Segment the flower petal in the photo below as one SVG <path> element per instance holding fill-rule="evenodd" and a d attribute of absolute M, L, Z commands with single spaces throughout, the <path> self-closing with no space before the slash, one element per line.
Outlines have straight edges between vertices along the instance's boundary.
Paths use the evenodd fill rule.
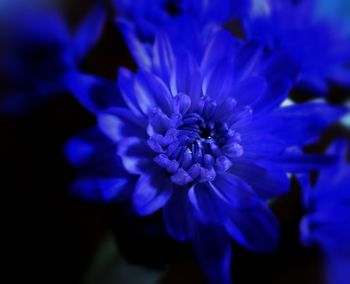
<path fill-rule="evenodd" d="M 225 224 L 226 229 L 233 238 L 241 245 L 248 249 L 258 252 L 267 252 L 273 250 L 277 245 L 279 238 L 279 226 L 277 220 L 264 203 L 260 202 L 256 207 L 248 209 L 237 209 L 229 210 L 230 218 Z"/>
<path fill-rule="evenodd" d="M 221 225 L 203 225 L 198 223 L 195 230 L 196 234 L 193 243 L 197 258 L 201 266 L 203 273 L 206 274 L 211 283 L 230 284 L 231 282 L 231 267 L 232 249 L 230 239 L 227 233 Z"/>
<path fill-rule="evenodd" d="M 242 135 L 242 141 L 244 152 L 244 157 L 248 159 L 267 158 L 279 157 L 283 153 L 286 148 L 286 143 L 282 140 L 277 137 L 263 133 L 250 133 L 250 135 Z"/>
<path fill-rule="evenodd" d="M 259 76 L 255 76 L 246 79 L 239 83 L 234 92 L 234 97 L 240 105 L 250 105 L 259 99 L 264 93 L 267 87 L 267 84 L 264 78 Z"/>
<path fill-rule="evenodd" d="M 124 106 L 121 96 L 117 87 L 113 83 L 98 77 L 92 75 L 84 74 L 76 72 L 72 72 L 67 74 L 64 79 L 70 92 L 74 95 L 83 106 L 93 113 L 97 113 L 111 107 L 120 107 Z"/>
<path fill-rule="evenodd" d="M 142 175 L 139 179 L 135 186 L 135 189 L 132 198 L 133 206 L 136 212 L 141 215 L 149 215 L 153 213 L 165 205 L 171 196 L 173 191 L 173 185 L 169 178 L 166 175 L 158 173 L 153 173 L 150 175 Z"/>
<path fill-rule="evenodd" d="M 349 282 L 350 276 L 350 271 L 349 269 L 350 265 L 350 261 L 349 257 L 345 255 L 337 254 L 333 252 L 333 253 L 328 255 L 326 260 L 327 262 L 326 269 L 328 270 L 326 271 L 327 277 L 327 283 L 342 284 L 346 284 Z"/>
<path fill-rule="evenodd" d="M 180 93 L 186 94 L 191 97 L 192 105 L 196 105 L 196 104 L 200 97 L 202 93 L 202 85 L 201 78 L 198 66 L 195 59 L 188 53 L 184 53 L 180 54 L 176 57 L 175 71 L 171 80 L 171 89 L 173 96 L 175 96 Z"/>
<path fill-rule="evenodd" d="M 186 189 L 181 188 L 174 191 L 170 199 L 164 207 L 163 214 L 165 224 L 167 231 L 171 237 L 179 241 L 184 241 L 192 239 L 194 234 L 194 218 L 192 210 L 191 210 Z"/>
<path fill-rule="evenodd" d="M 101 34 L 103 30 L 106 18 L 106 13 L 105 9 L 101 3 L 97 3 L 93 8 L 80 25 L 76 32 L 75 41 L 75 49 L 76 53 L 79 58 L 83 58 L 91 49 L 97 41 Z"/>
<path fill-rule="evenodd" d="M 215 180 L 212 183 L 213 185 L 230 207 L 239 208 L 249 208 L 256 205 L 258 201 L 258 197 L 252 188 L 242 180 L 240 178 L 229 173 L 224 173 L 217 176 Z"/>
<path fill-rule="evenodd" d="M 348 141 L 344 139 L 337 139 L 337 140 L 333 142 L 327 151 L 327 155 L 331 155 L 333 158 L 335 154 L 336 156 L 336 160 L 332 167 L 329 167 L 321 172 L 317 184 L 325 184 L 331 180 L 334 179 L 340 175 L 344 174 L 344 170 L 346 169 L 346 162 L 347 152 L 350 147 L 349 141 Z"/>
<path fill-rule="evenodd" d="M 228 31 L 222 30 L 216 33 L 209 43 L 202 60 L 201 65 L 201 73 L 205 76 L 221 61 L 230 54 L 234 55 L 240 43 L 234 39 Z"/>
<path fill-rule="evenodd" d="M 191 188 L 188 192 L 188 196 L 197 217 L 202 223 L 217 222 L 222 223 L 225 219 L 227 214 L 223 205 L 224 205 L 226 201 L 223 196 L 219 193 L 217 189 L 208 183 L 198 183 Z"/>
<path fill-rule="evenodd" d="M 92 127 L 94 128 L 87 129 L 83 131 L 71 139 L 67 142 L 64 148 L 65 155 L 67 160 L 73 165 L 80 168 L 92 167 L 96 167 L 97 164 L 104 163 L 108 159 L 113 158 L 116 151 L 116 147 L 115 143 L 107 138 L 97 127 Z"/>
<path fill-rule="evenodd" d="M 227 57 L 220 62 L 218 64 L 204 79 L 203 85 L 203 89 L 204 95 L 208 96 L 213 99 L 218 103 L 225 99 L 228 95 L 232 95 L 232 90 L 233 80 L 232 71 L 233 67 L 231 58 Z"/>
<path fill-rule="evenodd" d="M 252 108 L 253 108 L 255 112 L 259 112 L 268 111 L 273 109 L 281 105 L 284 100 L 286 99 L 288 95 L 292 85 L 290 80 L 287 78 L 280 78 L 272 80 L 268 84 L 266 90 L 262 96 L 253 104 Z"/>
<path fill-rule="evenodd" d="M 168 37 L 164 33 L 160 33 L 155 39 L 155 43 L 153 47 L 153 68 L 157 75 L 164 79 L 168 84 L 170 83 L 171 73 L 174 69 L 175 63 L 175 59 L 172 48 L 169 41 Z"/>
<path fill-rule="evenodd" d="M 271 161 L 287 172 L 298 173 L 308 172 L 318 170 L 322 170 L 326 168 L 331 168 L 336 162 L 338 158 L 334 155 L 307 154 L 301 153 L 286 153 L 276 158 Z"/>
<path fill-rule="evenodd" d="M 319 136 L 324 129 L 341 118 L 346 112 L 344 108 L 332 106 L 321 103 L 303 103 L 305 104 L 294 105 L 280 108 L 271 113 L 266 115 L 255 121 L 248 127 L 251 129 L 245 129 L 245 131 L 257 131 L 264 129 L 266 133 L 273 135 L 286 142 L 288 146 L 302 146 L 314 142 Z"/>
<path fill-rule="evenodd" d="M 139 120 L 132 112 L 125 108 L 113 108 L 99 114 L 98 117 L 98 125 L 100 130 L 109 138 L 114 142 L 118 142 L 128 137 L 137 137 L 146 138 L 146 125 L 143 125 L 144 122 Z"/>
<path fill-rule="evenodd" d="M 233 165 L 229 171 L 233 174 L 236 175 L 251 186 L 261 198 L 266 199 L 275 197 L 280 196 L 287 193 L 289 189 L 290 182 L 286 174 L 282 171 L 271 166 L 271 168 L 265 168 L 248 161 L 239 160 L 233 161 Z"/>
<path fill-rule="evenodd" d="M 239 50 L 235 58 L 234 65 L 233 74 L 235 77 L 237 81 L 245 79 L 248 74 L 252 74 L 250 73 L 256 68 L 257 64 L 261 59 L 262 55 L 262 46 L 255 42 L 249 42 L 242 46 Z"/>
<path fill-rule="evenodd" d="M 165 84 L 160 78 L 156 76 L 151 73 L 145 72 L 140 72 L 135 76 L 134 87 L 134 94 L 133 94 L 136 98 L 139 107 L 144 114 L 148 115 L 151 110 L 155 107 L 160 108 L 163 112 L 167 114 L 171 114 L 172 106 L 172 98 L 168 88 Z"/>
<path fill-rule="evenodd" d="M 140 42 L 140 41 L 135 33 L 135 29 L 133 23 L 120 17 L 117 20 L 117 24 L 124 38 L 129 50 L 132 54 L 132 55 L 138 66 L 144 70 L 150 70 L 152 65 L 151 60 L 150 50 L 147 48 L 148 46 Z"/>
<path fill-rule="evenodd" d="M 140 117 L 144 116 L 138 104 L 137 99 L 134 93 L 134 74 L 127 69 L 125 68 L 121 68 L 119 69 L 118 78 L 118 85 L 121 92 L 121 94 L 125 103 L 128 107 L 136 116 Z"/>
<path fill-rule="evenodd" d="M 121 158 L 124 166 L 127 171 L 134 174 L 143 174 L 148 173 L 157 165 L 153 161 L 153 154 L 147 144 L 146 140 L 133 137 L 124 139 L 119 143 L 118 148 L 118 154 Z"/>
<path fill-rule="evenodd" d="M 97 176 L 79 177 L 72 185 L 72 194 L 87 201 L 102 202 L 112 202 L 121 201 L 129 197 L 134 182 L 126 177 L 115 178 L 109 177 L 111 178 Z"/>

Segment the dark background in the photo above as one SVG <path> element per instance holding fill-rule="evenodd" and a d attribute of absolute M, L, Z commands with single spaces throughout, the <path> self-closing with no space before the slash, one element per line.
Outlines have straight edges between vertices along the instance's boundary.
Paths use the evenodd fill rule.
<path fill-rule="evenodd" d="M 120 265 L 120 261 L 111 262 L 108 269 L 96 268 L 96 259 L 101 251 L 100 258 L 112 251 L 118 255 L 117 259 L 127 259 L 130 263 L 139 264 L 153 271 L 159 269 L 162 278 L 161 283 L 205 283 L 197 265 L 193 258 L 187 245 L 179 245 L 163 236 L 156 238 L 141 236 L 125 222 L 124 209 L 116 205 L 105 205 L 88 203 L 73 198 L 69 193 L 69 185 L 77 173 L 65 160 L 62 149 L 65 142 L 80 131 L 93 125 L 94 119 L 70 94 L 61 94 L 43 103 L 32 111 L 17 117 L 0 117 L 0 129 L 1 185 L 4 226 L 1 232 L 5 236 L 3 260 L 6 265 L 5 270 L 10 276 L 2 283 L 17 283 L 21 281 L 40 283 L 107 283 L 106 279 L 99 278 L 86 280 L 87 275 L 94 275 L 94 270 L 109 271 Z M 278 250 L 270 255 L 259 255 L 250 253 L 234 245 L 234 252 L 232 270 L 237 283 L 302 283 L 313 284 L 320 283 L 322 267 L 320 263 L 321 258 L 316 249 L 303 249 L 298 242 L 298 224 L 302 215 L 302 210 L 299 200 L 297 184 L 293 183 L 291 193 L 274 204 L 273 208 L 282 225 L 282 241 Z M 118 66 L 124 65 L 134 70 L 135 66 L 121 37 L 113 23 L 112 10 L 102 37 L 98 44 L 82 64 L 81 69 L 115 81 Z M 89 6 L 89 1 L 84 1 L 84 5 L 77 5 L 75 1 L 68 1 L 63 9 L 69 24 L 73 27 L 80 19 Z M 145 279 L 144 283 L 149 283 L 144 272 L 123 269 L 124 273 L 110 279 L 108 283 L 143 283 L 132 280 L 138 274 Z M 324 135 L 322 142 L 307 150 L 314 151 L 322 151 L 333 137 L 350 135 L 341 127 L 335 127 Z M 337 103 L 344 101 L 344 91 L 332 86 L 331 101 Z M 135 224 L 140 227 L 157 220 L 157 216 L 141 221 L 134 216 L 126 218 L 135 218 Z M 310 98 L 305 94 L 294 92 L 292 96 L 296 101 L 304 101 Z M 113 244 L 116 239 L 119 247 L 119 254 Z"/>

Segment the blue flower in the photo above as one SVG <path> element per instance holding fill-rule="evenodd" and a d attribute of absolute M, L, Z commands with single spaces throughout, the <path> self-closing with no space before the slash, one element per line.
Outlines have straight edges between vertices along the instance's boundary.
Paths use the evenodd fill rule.
<path fill-rule="evenodd" d="M 97 96 L 87 88 L 77 97 L 97 115 L 99 128 L 114 144 L 123 166 L 122 170 L 138 178 L 131 195 L 132 205 L 135 211 L 143 217 L 163 208 L 164 223 L 170 236 L 179 241 L 191 241 L 204 271 L 213 283 L 230 283 L 231 237 L 246 248 L 258 252 L 269 251 L 275 247 L 279 238 L 277 222 L 265 202 L 288 192 L 289 186 L 288 172 L 306 172 L 324 167 L 334 162 L 334 156 L 304 155 L 299 148 L 316 140 L 321 131 L 343 114 L 343 110 L 319 103 L 311 103 L 286 107 L 279 107 L 288 94 L 291 84 L 283 69 L 278 69 L 280 57 L 263 60 L 263 47 L 253 42 L 244 43 L 233 38 L 228 32 L 220 31 L 209 42 L 202 58 L 187 51 L 178 52 L 164 34 L 158 34 L 154 44 L 151 68 L 134 74 L 126 69 L 120 69 L 118 83 L 124 102 L 120 106 L 112 97 L 109 109 L 107 97 L 100 92 L 104 103 L 93 108 Z"/>
<path fill-rule="evenodd" d="M 156 0 L 152 1 L 140 0 L 114 0 L 114 5 L 117 12 L 117 23 L 134 58 L 139 66 L 144 67 L 150 63 L 150 56 L 155 37 L 159 30 L 165 31 L 172 42 L 182 42 L 182 46 L 193 50 L 193 53 L 202 53 L 202 42 L 208 37 L 222 24 L 241 17 L 247 13 L 251 0 L 213 0 L 209 1 L 201 0 L 183 0 L 179 1 L 169 0 Z"/>
<path fill-rule="evenodd" d="M 330 283 L 345 283 L 349 282 L 350 246 L 350 165 L 346 165 L 346 141 L 339 140 L 334 143 L 328 152 L 339 155 L 339 162 L 333 167 L 327 170 L 321 172 L 316 184 L 312 189 L 307 178 L 304 175 L 301 179 L 303 186 L 303 200 L 306 213 L 301 222 L 300 229 L 302 242 L 308 246 L 314 244 L 318 245 L 324 253 L 330 279 Z"/>
<path fill-rule="evenodd" d="M 101 5 L 96 5 L 85 18 L 72 36 L 62 18 L 57 12 L 27 6 L 20 9 L 15 5 L 0 20 L 2 29 L 0 33 L 0 39 L 3 44 L 0 53 L 0 77 L 1 83 L 0 112 L 7 114 L 19 114 L 40 102 L 44 98 L 58 93 L 67 90 L 65 76 L 77 68 L 78 64 L 93 46 L 97 40 L 103 28 L 105 16 L 105 12 Z"/>
<path fill-rule="evenodd" d="M 268 50 L 274 52 L 283 50 L 289 55 L 296 66 L 296 81 L 299 87 L 309 90 L 319 94 L 326 94 L 328 89 L 327 82 L 332 81 L 346 86 L 350 86 L 350 70 L 349 66 L 350 58 L 350 43 L 349 38 L 345 38 L 336 25 L 319 17 L 316 12 L 316 8 L 313 1 L 284 1 L 267 0 L 263 1 L 255 1 L 250 12 L 250 16 L 245 19 L 245 28 L 248 38 L 258 39 L 263 42 Z"/>

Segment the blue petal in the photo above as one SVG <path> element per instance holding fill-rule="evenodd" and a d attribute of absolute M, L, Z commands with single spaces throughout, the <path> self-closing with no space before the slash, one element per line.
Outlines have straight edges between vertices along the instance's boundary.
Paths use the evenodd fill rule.
<path fill-rule="evenodd" d="M 215 222 L 221 223 L 226 219 L 227 213 L 224 205 L 226 201 L 223 196 L 219 193 L 217 189 L 208 183 L 200 183 L 193 186 L 188 192 L 188 197 L 193 207 L 195 213 L 197 217 L 202 223 Z"/>
<path fill-rule="evenodd" d="M 242 141 L 244 152 L 244 157 L 248 159 L 269 158 L 278 157 L 284 152 L 286 147 L 286 143 L 282 140 L 274 136 L 263 133 L 250 133 L 250 135 L 242 135 Z"/>
<path fill-rule="evenodd" d="M 104 200 L 111 200 L 115 198 L 121 194 L 121 193 L 125 188 L 125 187 L 128 183 L 128 182 L 127 178 L 109 178 L 111 179 L 107 179 L 101 180 L 99 182 L 99 188 L 100 186 L 102 196 Z"/>
<path fill-rule="evenodd" d="M 263 70 L 265 75 L 268 80 L 272 80 L 278 78 L 285 78 L 294 81 L 299 70 L 299 66 L 291 56 L 283 50 L 275 50 L 264 62 Z"/>
<path fill-rule="evenodd" d="M 142 44 L 135 34 L 136 32 L 132 23 L 124 19 L 118 18 L 117 23 L 129 49 L 133 56 L 136 62 L 139 67 L 145 70 L 150 70 L 152 66 L 150 51 L 145 44 Z"/>
<path fill-rule="evenodd" d="M 287 193 L 289 189 L 290 182 L 286 174 L 282 171 L 273 167 L 265 168 L 248 161 L 236 160 L 238 161 L 233 161 L 233 167 L 229 170 L 232 174 L 236 175 L 251 186 L 261 198 L 266 199 L 277 197 Z"/>
<path fill-rule="evenodd" d="M 134 93 L 134 74 L 127 69 L 125 68 L 121 68 L 119 69 L 118 78 L 118 83 L 121 93 L 122 96 L 125 103 L 132 112 L 137 116 L 142 118 L 144 115 L 140 108 L 139 104 L 138 104 L 136 95 Z"/>
<path fill-rule="evenodd" d="M 335 163 L 338 158 L 334 155 L 324 155 L 314 154 L 292 153 L 286 153 L 275 159 L 273 159 L 273 162 L 283 169 L 288 172 L 297 173 L 308 172 L 317 170 L 321 170 L 332 167 Z"/>
<path fill-rule="evenodd" d="M 78 57 L 81 58 L 85 56 L 91 49 L 97 41 L 102 33 L 106 18 L 106 12 L 104 8 L 101 3 L 97 3 L 99 4 L 95 5 L 88 15 L 85 18 L 78 28 L 76 32 L 75 41 L 75 51 Z"/>
<path fill-rule="evenodd" d="M 336 155 L 336 158 L 332 167 L 329 167 L 325 169 L 321 172 L 320 173 L 317 183 L 317 185 L 321 184 L 319 185 L 325 184 L 330 182 L 328 181 L 335 180 L 337 176 L 338 177 L 344 174 L 344 172 L 346 169 L 346 162 L 347 152 L 350 147 L 349 142 L 344 139 L 336 139 L 338 140 L 334 141 L 327 151 L 327 154 L 332 156 Z"/>
<path fill-rule="evenodd" d="M 132 198 L 133 206 L 136 212 L 141 215 L 148 215 L 153 213 L 164 206 L 167 202 L 171 196 L 173 191 L 173 185 L 168 176 L 164 174 L 160 173 L 154 173 L 151 175 L 141 175 L 135 187 L 135 189 Z"/>
<path fill-rule="evenodd" d="M 139 107 L 143 113 L 147 115 L 156 107 L 161 109 L 165 113 L 170 115 L 172 108 L 172 97 L 168 88 L 164 82 L 160 78 L 156 76 L 151 73 L 145 72 L 140 72 L 135 76 L 134 87 L 134 94 L 133 94 L 136 98 Z"/>
<path fill-rule="evenodd" d="M 277 220 L 264 203 L 261 202 L 254 208 L 238 210 L 240 209 L 229 210 L 230 218 L 225 224 L 226 229 L 235 240 L 241 245 L 248 249 L 258 252 L 268 252 L 276 248 L 279 238 L 279 226 Z"/>
<path fill-rule="evenodd" d="M 255 112 L 258 112 L 269 111 L 281 105 L 282 103 L 287 97 L 292 86 L 291 82 L 289 79 L 285 78 L 280 78 L 270 81 L 268 84 L 266 91 L 252 106 Z"/>
<path fill-rule="evenodd" d="M 240 208 L 249 208 L 254 206 L 258 203 L 258 198 L 256 194 L 252 188 L 241 179 L 231 174 L 227 173 L 224 173 L 217 176 L 215 180 L 212 182 L 218 192 L 229 207 Z"/>
<path fill-rule="evenodd" d="M 111 178 L 95 176 L 90 176 L 77 179 L 72 185 L 72 194 L 77 197 L 78 197 L 87 201 L 100 202 L 111 202 L 120 201 L 124 200 L 130 196 L 131 188 L 133 184 L 128 178 Z"/>
<path fill-rule="evenodd" d="M 262 56 L 262 46 L 255 42 L 248 42 L 239 50 L 235 58 L 234 63 L 233 76 L 235 76 L 236 80 L 242 80 L 246 78 L 249 73 L 249 76 L 252 72 L 257 66 Z"/>
<path fill-rule="evenodd" d="M 201 65 L 201 73 L 205 76 L 220 62 L 230 54 L 235 54 L 238 47 L 239 43 L 229 32 L 224 30 L 220 30 L 220 31 L 216 33 L 208 44 L 207 48 L 202 60 Z"/>
<path fill-rule="evenodd" d="M 196 232 L 195 238 L 193 244 L 198 261 L 200 264 L 203 272 L 208 278 L 211 284 L 231 284 L 231 265 L 232 251 L 230 239 L 227 233 L 221 225 L 207 225 L 197 224 L 195 232 Z"/>
<path fill-rule="evenodd" d="M 250 105 L 254 103 L 255 101 L 259 100 L 262 95 L 264 94 L 267 87 L 267 83 L 265 79 L 263 77 L 259 76 L 253 76 L 251 77 L 246 79 L 241 82 L 239 82 L 234 93 L 234 97 L 237 101 L 239 104 L 246 105 Z"/>
<path fill-rule="evenodd" d="M 303 241 L 311 240 L 313 243 L 317 243 L 325 253 L 335 253 L 350 254 L 350 246 L 349 242 L 350 234 L 350 229 L 348 225 L 350 221 L 350 214 L 349 209 L 345 206 L 341 206 L 341 202 L 332 202 L 332 199 L 328 204 L 326 200 L 327 196 L 324 196 L 323 204 L 317 204 L 317 212 L 305 216 L 301 225 L 304 225 L 302 232 Z M 349 204 L 349 197 L 347 201 Z"/>
<path fill-rule="evenodd" d="M 153 68 L 155 73 L 162 78 L 169 84 L 170 83 L 171 73 L 174 69 L 175 63 L 175 59 L 172 48 L 169 41 L 168 37 L 163 33 L 161 33 L 156 37 L 153 49 Z"/>
<path fill-rule="evenodd" d="M 65 76 L 66 83 L 68 88 L 72 93 L 79 101 L 83 106 L 93 113 L 97 113 L 107 108 L 112 107 L 123 106 L 124 104 L 118 89 L 116 85 L 110 81 L 99 78 L 92 75 L 78 73 L 73 72 Z"/>
<path fill-rule="evenodd" d="M 349 283 L 350 275 L 350 269 L 349 271 L 350 264 L 350 260 L 349 256 L 346 256 L 334 253 L 334 255 L 327 256 L 326 263 L 327 283 L 332 284 L 347 284 Z"/>
<path fill-rule="evenodd" d="M 217 109 L 221 110 L 220 111 L 216 111 L 213 118 L 214 119 L 217 121 L 222 121 L 229 122 L 229 120 L 233 115 L 235 109 L 237 105 L 237 103 L 235 99 L 230 96 L 223 100 L 221 104 L 217 105 Z"/>
<path fill-rule="evenodd" d="M 206 95 L 213 99 L 215 99 L 218 104 L 223 100 L 229 95 L 232 95 L 232 87 L 234 83 L 232 73 L 233 66 L 231 58 L 227 57 L 220 62 L 215 67 L 207 76 L 203 81 L 203 89 L 204 95 Z"/>
<path fill-rule="evenodd" d="M 64 149 L 67 160 L 74 166 L 80 168 L 97 168 L 98 165 L 106 163 L 106 160 L 114 160 L 116 150 L 116 146 L 114 142 L 110 140 L 102 133 L 95 127 L 88 129 L 83 131 L 67 142 Z"/>
<path fill-rule="evenodd" d="M 175 96 L 180 93 L 183 93 L 191 97 L 192 105 L 196 105 L 196 103 L 199 99 L 202 94 L 202 85 L 201 78 L 198 65 L 193 57 L 189 53 L 185 53 L 180 55 L 176 57 L 175 72 L 172 79 L 171 89 L 173 96 Z"/>
<path fill-rule="evenodd" d="M 79 139 L 71 139 L 65 146 L 65 154 L 70 163 L 74 165 L 80 165 L 85 163 L 93 153 L 95 149 L 94 145 L 91 144 L 86 141 Z"/>
<path fill-rule="evenodd" d="M 263 129 L 267 132 L 285 141 L 287 145 L 294 146 L 300 145 L 300 146 L 315 142 L 323 130 L 327 127 L 336 122 L 345 114 L 345 108 L 337 107 L 321 103 L 304 103 L 306 104 L 294 105 L 280 108 L 256 121 L 250 125 L 255 131 Z"/>
<path fill-rule="evenodd" d="M 124 166 L 127 171 L 134 174 L 142 174 L 147 173 L 153 169 L 157 165 L 153 161 L 153 153 L 148 146 L 146 140 L 133 137 L 131 138 L 126 138 L 121 141 L 118 146 L 118 154 L 121 158 Z"/>
<path fill-rule="evenodd" d="M 174 190 L 174 191 L 170 199 L 164 207 L 163 211 L 163 215 L 166 228 L 170 236 L 176 240 L 180 241 L 184 241 L 192 239 L 194 235 L 194 217 L 191 209 L 189 206 L 189 202 L 187 194 L 188 190 L 181 188 Z"/>
<path fill-rule="evenodd" d="M 166 135 L 167 130 L 169 130 L 170 125 L 171 121 L 170 118 L 158 109 L 154 109 L 154 113 L 150 114 L 149 123 L 147 129 L 147 131 L 148 135 L 153 136 L 151 135 L 157 134 Z"/>
<path fill-rule="evenodd" d="M 133 115 L 133 113 L 126 108 L 113 108 L 103 112 L 98 115 L 98 125 L 100 130 L 109 138 L 114 142 L 118 142 L 122 140 L 126 137 L 135 137 L 146 138 L 146 125 L 144 125 L 144 121 L 140 121 L 138 118 Z"/>

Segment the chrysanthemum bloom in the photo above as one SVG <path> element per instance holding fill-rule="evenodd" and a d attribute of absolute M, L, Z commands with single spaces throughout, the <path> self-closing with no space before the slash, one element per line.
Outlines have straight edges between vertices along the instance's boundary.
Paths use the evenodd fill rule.
<path fill-rule="evenodd" d="M 74 36 L 70 32 L 62 17 L 55 11 L 25 6 L 16 6 L 8 9 L 5 14 L 0 17 L 0 40 L 2 44 L 0 52 L 0 112 L 8 114 L 20 114 L 44 99 L 67 89 L 65 76 L 76 69 L 78 64 L 93 46 L 97 40 L 103 28 L 105 16 L 105 10 L 99 5 L 93 8 L 76 30 Z"/>
<path fill-rule="evenodd" d="M 208 36 L 221 25 L 234 19 L 237 19 L 248 13 L 251 0 L 213 0 L 209 1 L 201 0 L 182 0 L 178 1 L 170 0 L 115 0 L 113 1 L 117 14 L 116 22 L 128 46 L 131 53 L 139 66 L 143 67 L 147 62 L 147 58 L 151 52 L 155 37 L 159 30 L 166 30 L 168 36 L 171 42 L 182 42 L 182 45 L 192 49 L 194 53 L 200 53 L 201 39 L 205 41 Z M 200 37 L 194 35 L 201 33 Z"/>
<path fill-rule="evenodd" d="M 113 102 L 110 109 L 98 108 L 98 124 L 101 131 L 114 143 L 125 170 L 138 178 L 131 197 L 134 210 L 141 215 L 149 215 L 162 208 L 166 228 L 171 237 L 180 241 L 192 241 L 203 269 L 213 283 L 230 283 L 231 237 L 246 248 L 260 252 L 268 251 L 275 247 L 278 240 L 278 223 L 264 202 L 287 192 L 289 187 L 288 171 L 302 172 L 320 168 L 332 162 L 332 157 L 308 156 L 298 151 L 298 147 L 314 141 L 322 130 L 342 115 L 343 111 L 336 108 L 318 103 L 281 107 L 290 87 L 290 80 L 283 75 L 284 71 L 274 68 L 280 65 L 271 57 L 267 62 L 261 61 L 262 48 L 254 43 L 243 43 L 234 39 L 228 32 L 220 31 L 210 42 L 202 58 L 187 52 L 175 53 L 166 36 L 158 35 L 153 50 L 152 66 L 135 74 L 121 68 L 119 75 L 119 85 L 124 101 L 119 107 Z M 85 90 L 80 97 L 85 105 L 92 105 L 96 97 L 94 91 L 89 104 L 89 92 Z"/>
<path fill-rule="evenodd" d="M 350 40 L 342 34 L 339 27 L 317 15 L 317 7 L 315 7 L 315 1 L 289 1 L 268 0 L 258 1 L 253 1 L 252 9 L 249 17 L 245 17 L 245 29 L 248 38 L 254 39 L 258 39 L 263 42 L 267 49 L 273 52 L 282 50 L 287 53 L 296 66 L 296 80 L 298 87 L 312 91 L 317 94 L 326 94 L 328 89 L 328 81 L 346 86 L 350 86 Z"/>
<path fill-rule="evenodd" d="M 304 205 L 306 212 L 300 227 L 302 242 L 307 246 L 314 244 L 319 246 L 323 251 L 328 272 L 329 283 L 334 284 L 348 283 L 350 275 L 349 266 L 350 268 L 350 165 L 346 165 L 346 141 L 339 140 L 333 144 L 329 152 L 339 155 L 339 161 L 337 165 L 321 173 L 314 187 L 311 188 L 308 181 L 303 177 L 303 189 Z"/>

